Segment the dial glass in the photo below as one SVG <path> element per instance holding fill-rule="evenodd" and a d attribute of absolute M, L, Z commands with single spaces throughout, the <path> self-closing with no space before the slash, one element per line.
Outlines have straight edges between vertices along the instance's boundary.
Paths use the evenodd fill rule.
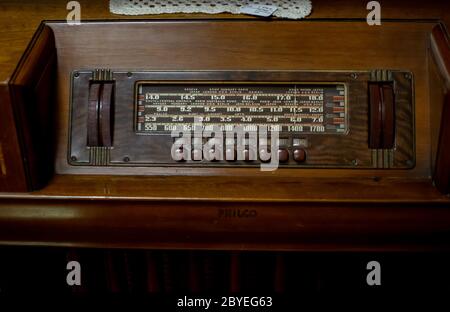
<path fill-rule="evenodd" d="M 234 127 L 241 126 L 247 131 L 256 131 L 259 126 L 266 126 L 271 131 L 318 134 L 322 133 L 331 134 L 345 134 L 347 130 L 347 90 L 345 84 L 265 83 L 158 83 L 138 82 L 136 86 L 136 110 L 135 131 L 140 134 L 164 133 L 179 129 L 186 131 L 193 130 L 195 124 L 200 125 L 206 130 L 211 129 L 215 126 L 223 131 L 230 130 Z"/>

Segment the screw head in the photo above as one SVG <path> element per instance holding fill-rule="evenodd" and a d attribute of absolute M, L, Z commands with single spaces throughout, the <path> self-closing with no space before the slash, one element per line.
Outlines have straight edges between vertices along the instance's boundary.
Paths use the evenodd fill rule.
<path fill-rule="evenodd" d="M 358 78 L 358 74 L 354 73 L 352 73 L 351 76 L 352 79 L 357 79 Z"/>
<path fill-rule="evenodd" d="M 75 72 L 74 75 L 75 78 L 79 78 L 80 75 L 79 72 Z"/>
<path fill-rule="evenodd" d="M 124 163 L 125 162 L 129 162 L 130 160 L 131 159 L 127 156 L 123 158 Z"/>
<path fill-rule="evenodd" d="M 77 161 L 77 157 L 76 156 L 72 156 L 70 157 L 71 161 Z"/>
<path fill-rule="evenodd" d="M 352 164 L 353 166 L 357 166 L 358 165 L 358 161 L 359 160 L 356 159 L 352 160 Z"/>
<path fill-rule="evenodd" d="M 129 77 L 129 78 L 133 76 L 134 75 L 130 72 L 127 72 L 127 77 Z"/>

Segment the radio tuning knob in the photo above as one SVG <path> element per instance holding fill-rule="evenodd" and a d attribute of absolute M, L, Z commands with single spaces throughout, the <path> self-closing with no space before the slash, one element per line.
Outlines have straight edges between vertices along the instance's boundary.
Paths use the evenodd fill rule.
<path fill-rule="evenodd" d="M 228 161 L 236 161 L 237 157 L 236 149 L 233 147 L 228 147 L 225 152 L 225 160 Z"/>
<path fill-rule="evenodd" d="M 112 118 L 114 99 L 114 81 L 93 81 L 90 85 L 89 89 L 88 106 L 88 118 L 87 141 L 87 146 L 94 147 L 112 147 L 112 130 L 113 132 Z"/>
<path fill-rule="evenodd" d="M 259 150 L 260 158 L 261 162 L 269 162 L 271 158 L 271 155 L 268 149 L 267 148 L 263 148 Z"/>
<path fill-rule="evenodd" d="M 391 149 L 394 147 L 395 135 L 395 96 L 393 87 L 393 83 L 388 82 L 369 83 L 369 148 L 374 149 Z"/>

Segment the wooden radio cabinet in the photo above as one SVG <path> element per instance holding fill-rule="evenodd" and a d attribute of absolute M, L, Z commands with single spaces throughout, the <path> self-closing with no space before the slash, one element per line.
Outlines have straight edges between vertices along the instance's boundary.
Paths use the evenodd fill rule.
<path fill-rule="evenodd" d="M 369 26 L 364 19 L 313 18 L 300 21 L 260 20 L 247 18 L 205 19 L 92 20 L 73 26 L 58 20 L 43 21 L 9 79 L 0 88 L 0 243 L 5 244 L 36 244 L 93 247 L 242 249 L 283 250 L 411 250 L 448 249 L 450 241 L 450 46 L 445 22 L 435 18 L 384 19 L 381 26 Z M 250 135 L 225 141 L 221 156 L 232 155 L 232 159 L 221 158 L 203 147 L 213 135 L 195 138 L 189 144 L 177 146 L 178 160 L 170 157 L 175 139 L 170 132 L 180 128 L 190 132 L 196 117 L 205 124 L 204 131 L 217 125 L 222 132 L 230 125 L 239 124 L 247 130 L 263 125 L 280 130 L 277 139 L 273 136 L 259 143 L 257 150 L 250 150 Z M 261 171 L 261 146 L 280 162 L 277 170 Z"/>

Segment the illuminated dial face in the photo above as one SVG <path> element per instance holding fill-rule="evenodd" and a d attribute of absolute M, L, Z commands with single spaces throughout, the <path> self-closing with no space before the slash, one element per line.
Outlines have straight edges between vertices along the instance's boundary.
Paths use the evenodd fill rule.
<path fill-rule="evenodd" d="M 212 129 L 214 125 L 223 131 L 230 130 L 234 127 L 241 126 L 247 131 L 256 131 L 259 126 L 265 126 L 272 131 L 299 133 L 311 133 L 344 134 L 347 130 L 346 86 L 342 84 L 304 84 L 284 83 L 280 84 L 238 83 L 215 83 L 163 84 L 142 82 L 137 84 L 136 123 L 136 132 L 146 134 L 168 132 L 177 129 L 181 129 L 185 131 L 193 130 L 195 123 L 200 123 L 204 129 Z"/>

